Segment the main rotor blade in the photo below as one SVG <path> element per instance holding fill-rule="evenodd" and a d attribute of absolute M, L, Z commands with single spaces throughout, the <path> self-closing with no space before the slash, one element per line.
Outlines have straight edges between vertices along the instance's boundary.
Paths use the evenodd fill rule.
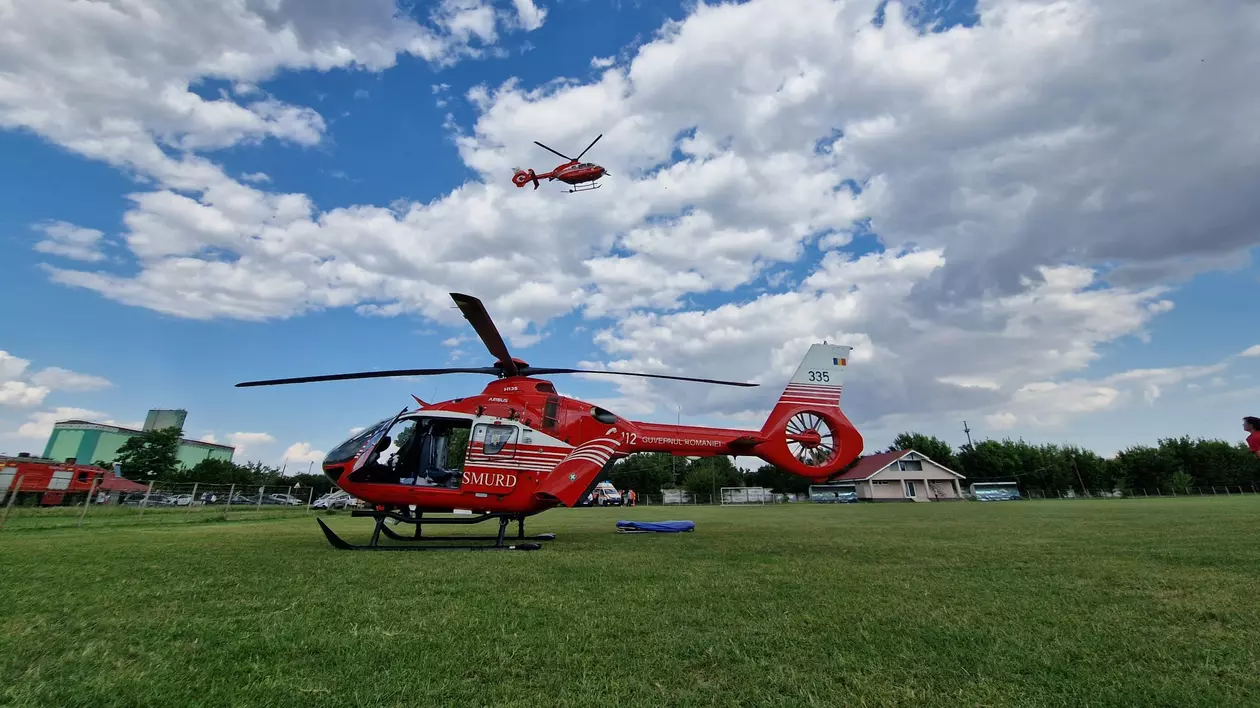
<path fill-rule="evenodd" d="M 513 360 L 505 343 L 480 299 L 468 295 L 457 293 L 449 293 L 465 317 L 471 324 L 489 351 L 497 360 L 501 364 L 503 372 L 506 376 L 514 376 L 519 375 L 518 367 Z"/>
<path fill-rule="evenodd" d="M 756 387 L 760 385 L 756 383 L 741 382 L 657 374 L 600 370 L 557 368 L 527 367 L 523 373 L 527 376 L 544 375 L 566 373 L 583 373 L 628 376 L 674 380 L 745 387 Z"/>
<path fill-rule="evenodd" d="M 543 148 L 569 161 L 575 162 L 578 160 L 575 160 L 537 141 L 533 141 L 538 145 Z"/>
<path fill-rule="evenodd" d="M 587 146 L 587 148 L 583 150 L 575 160 L 576 161 L 580 161 L 583 155 L 597 142 L 603 137 L 601 133 L 595 140 L 593 140 L 591 144 Z"/>
<path fill-rule="evenodd" d="M 395 370 L 347 373 L 243 382 L 236 384 L 236 387 L 247 387 L 344 380 L 434 375 L 461 373 L 473 373 L 497 375 L 499 371 L 492 367 L 478 367 L 472 368 L 401 369 Z"/>

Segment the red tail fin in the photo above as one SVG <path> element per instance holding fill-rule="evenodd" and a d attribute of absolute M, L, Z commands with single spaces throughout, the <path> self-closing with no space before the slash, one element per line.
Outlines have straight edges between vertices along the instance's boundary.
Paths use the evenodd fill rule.
<path fill-rule="evenodd" d="M 839 345 L 814 344 L 810 348 L 760 432 L 765 440 L 755 447 L 754 454 L 787 472 L 821 481 L 835 475 L 861 454 L 864 442 L 861 435 L 840 409 L 843 373 L 851 347 Z"/>
<path fill-rule="evenodd" d="M 514 168 L 514 174 L 512 180 L 515 185 L 519 188 L 524 186 L 532 181 L 536 191 L 539 187 L 539 180 L 533 169 L 525 170 L 518 168 Z"/>

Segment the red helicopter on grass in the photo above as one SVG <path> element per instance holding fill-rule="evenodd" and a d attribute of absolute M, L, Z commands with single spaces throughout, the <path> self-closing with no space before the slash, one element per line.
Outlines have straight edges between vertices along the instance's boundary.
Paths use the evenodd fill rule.
<path fill-rule="evenodd" d="M 350 545 L 317 519 L 328 541 L 336 548 L 358 550 L 537 550 L 555 534 L 525 537 L 524 518 L 558 506 L 572 507 L 593 489 L 602 473 L 617 460 L 635 452 L 665 452 L 679 456 L 754 455 L 788 472 L 821 482 L 838 473 L 861 453 L 864 440 L 840 409 L 842 374 L 851 346 L 812 344 L 760 431 L 630 421 L 591 403 L 560 395 L 545 375 L 575 373 L 609 374 L 741 386 L 758 384 L 658 374 L 532 366 L 512 356 L 480 299 L 452 292 L 455 303 L 497 361 L 489 367 L 412 369 L 323 375 L 238 383 L 242 387 L 357 379 L 464 373 L 488 374 L 497 377 L 480 393 L 439 403 L 426 403 L 412 395 L 418 405 L 375 423 L 329 451 L 321 467 L 336 486 L 374 507 L 352 513 L 376 519 L 369 545 Z M 423 524 L 471 524 L 498 519 L 496 536 L 423 536 Z M 385 526 L 386 519 L 415 526 L 410 538 Z M 518 522 L 515 545 L 505 542 L 506 529 L 513 519 Z M 418 545 L 454 541 L 494 541 L 477 545 Z M 381 533 L 407 545 L 380 545 Z M 425 514 L 455 514 L 437 518 Z"/>
<path fill-rule="evenodd" d="M 568 161 L 549 172 L 537 175 L 533 169 L 525 170 L 514 168 L 513 182 L 519 189 L 532 181 L 537 191 L 540 179 L 559 180 L 573 186 L 568 192 L 590 191 L 601 187 L 594 182 L 609 173 L 601 166 L 594 163 L 580 163 L 581 157 L 603 137 L 601 133 L 577 158 L 571 158 L 537 141 L 536 144 Z"/>

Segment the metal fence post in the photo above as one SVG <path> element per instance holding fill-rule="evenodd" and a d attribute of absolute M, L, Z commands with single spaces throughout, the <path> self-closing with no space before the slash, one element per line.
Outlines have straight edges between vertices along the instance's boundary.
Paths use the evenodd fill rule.
<path fill-rule="evenodd" d="M 227 520 L 230 509 L 231 504 L 234 494 L 235 484 L 233 483 L 230 489 L 225 506 L 224 520 Z"/>
<path fill-rule="evenodd" d="M 192 492 L 188 510 L 190 513 L 192 508 L 196 503 L 197 499 L 196 494 L 199 483 L 195 483 Z"/>
<path fill-rule="evenodd" d="M 309 512 L 311 510 L 313 502 L 313 486 L 308 489 L 308 503 L 306 506 L 306 512 Z"/>
<path fill-rule="evenodd" d="M 76 523 L 76 528 L 80 528 L 96 490 L 97 485 L 101 481 L 102 477 L 98 477 L 94 476 L 88 493 L 84 503 L 84 507 L 77 524 Z"/>
<path fill-rule="evenodd" d="M 152 489 L 154 485 L 156 480 L 151 480 L 149 484 L 144 497 L 141 503 L 141 507 L 140 511 L 139 516 L 143 516 L 144 511 L 147 507 L 147 503 L 150 497 Z"/>
<path fill-rule="evenodd" d="M 11 493 L 10 491 L 3 514 L 0 518 L 0 529 L 4 528 L 6 522 L 11 508 L 20 490 L 24 475 L 20 474 L 16 477 Z"/>

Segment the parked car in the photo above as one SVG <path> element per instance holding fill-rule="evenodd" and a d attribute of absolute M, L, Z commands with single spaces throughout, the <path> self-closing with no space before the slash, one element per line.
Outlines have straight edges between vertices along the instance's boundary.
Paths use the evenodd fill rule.
<path fill-rule="evenodd" d="M 262 502 L 266 504 L 291 505 L 289 506 L 302 505 L 304 502 L 296 497 L 289 494 L 276 493 L 267 495 Z"/>
<path fill-rule="evenodd" d="M 145 507 L 162 506 L 174 506 L 175 502 L 171 496 L 158 493 L 149 494 L 146 502 L 144 492 L 129 494 L 122 502 L 125 505 L 139 506 L 143 504 Z"/>
<path fill-rule="evenodd" d="M 323 509 L 341 509 L 358 504 L 358 500 L 344 491 L 338 489 L 322 496 L 312 503 L 312 508 Z"/>

